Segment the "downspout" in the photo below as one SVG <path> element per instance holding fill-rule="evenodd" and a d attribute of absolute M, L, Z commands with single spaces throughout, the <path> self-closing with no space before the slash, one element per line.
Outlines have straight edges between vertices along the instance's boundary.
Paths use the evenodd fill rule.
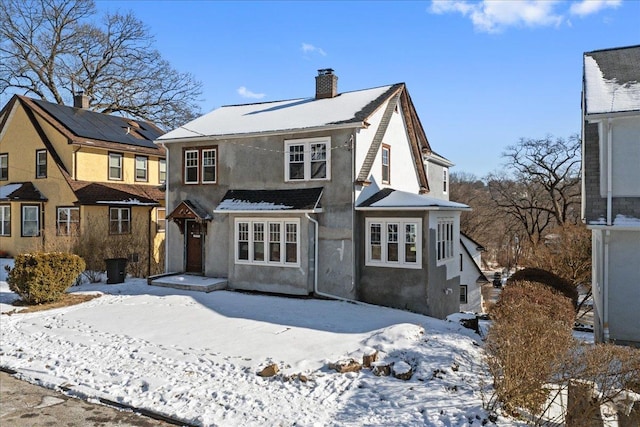
<path fill-rule="evenodd" d="M 602 303 L 603 311 L 603 340 L 605 343 L 609 342 L 609 324 L 608 320 L 609 314 L 609 305 L 608 301 L 609 285 L 609 252 L 610 230 L 605 230 L 604 255 L 603 278 L 603 305 Z"/>
<path fill-rule="evenodd" d="M 152 230 L 152 213 L 154 208 L 150 206 L 148 216 L 148 262 L 147 269 L 148 267 L 147 276 L 147 277 L 151 276 L 151 260 L 153 255 L 154 255 L 153 251 Z"/>
<path fill-rule="evenodd" d="M 606 125 L 607 127 L 607 208 L 607 227 L 612 225 L 612 162 L 612 136 L 611 119 L 607 119 Z"/>
<path fill-rule="evenodd" d="M 168 207 L 169 183 L 169 174 L 168 176 L 169 168 L 169 152 L 164 142 L 160 142 L 160 144 L 165 150 L 165 162 L 166 166 L 165 171 L 165 218 Z M 169 252 L 168 249 L 168 245 L 169 223 L 165 220 L 165 225 L 164 248 L 164 264 L 163 273 L 167 273 L 168 263 L 168 256 Z"/>
<path fill-rule="evenodd" d="M 349 302 L 357 303 L 361 303 L 361 302 L 346 298 L 318 291 L 318 261 L 319 257 L 318 252 L 318 243 L 319 239 L 318 235 L 319 227 L 318 221 L 312 218 L 309 213 L 305 213 L 305 217 L 314 224 L 314 293 L 318 295 L 333 299 Z"/>

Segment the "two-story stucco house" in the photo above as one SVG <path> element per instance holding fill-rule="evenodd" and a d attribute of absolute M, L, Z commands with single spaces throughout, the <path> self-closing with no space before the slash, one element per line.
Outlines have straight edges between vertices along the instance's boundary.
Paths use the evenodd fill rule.
<path fill-rule="evenodd" d="M 640 345 L 640 45 L 584 53 L 583 99 L 582 104 L 583 129 L 582 133 L 583 177 L 583 190 L 582 213 L 588 227 L 592 230 L 593 287 L 595 320 L 595 337 L 597 341 L 610 341 L 618 343 Z"/>
<path fill-rule="evenodd" d="M 94 233 L 104 249 L 131 236 L 139 237 L 141 244 L 126 254 L 141 275 L 157 272 L 152 266 L 165 263 L 161 248 L 164 240 L 164 193 L 160 187 L 165 178 L 166 168 L 164 149 L 153 142 L 164 132 L 151 123 L 88 111 L 88 97 L 80 94 L 75 97 L 75 106 L 71 107 L 15 95 L 0 112 L 0 249 L 13 255 L 28 251 L 58 249 L 65 246 L 79 234 L 81 239 L 87 239 L 90 233 Z"/>
<path fill-rule="evenodd" d="M 160 137 L 158 141 L 166 147 L 168 166 L 167 193 L 167 272 L 190 272 L 228 279 L 229 288 L 299 295 L 311 294 L 362 301 L 411 310 L 440 318 L 459 310 L 459 215 L 468 206 L 449 201 L 442 181 L 448 161 L 433 153 L 404 83 L 344 93 L 337 92 L 337 76 L 329 69 L 323 69 L 316 78 L 315 97 L 222 107 Z M 433 164 L 433 179 L 425 164 Z"/>

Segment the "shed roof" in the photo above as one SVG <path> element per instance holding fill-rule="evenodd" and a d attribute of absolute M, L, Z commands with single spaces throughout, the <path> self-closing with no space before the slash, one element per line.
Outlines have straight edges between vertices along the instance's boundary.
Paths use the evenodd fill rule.
<path fill-rule="evenodd" d="M 388 188 L 384 188 L 359 204 L 355 209 L 362 210 L 434 210 L 440 209 L 447 210 L 470 210 L 471 208 L 465 204 L 432 197 L 421 194 L 417 194 Z"/>
<path fill-rule="evenodd" d="M 46 201 L 48 200 L 35 186 L 32 182 L 21 182 L 19 183 L 11 183 L 0 186 L 0 200 L 5 201 Z"/>
<path fill-rule="evenodd" d="M 323 189 L 321 186 L 315 188 L 274 190 L 229 190 L 227 192 L 214 212 L 221 213 L 239 211 L 253 212 L 258 211 L 262 212 L 269 211 L 298 211 L 319 212 L 321 208 L 320 201 Z"/>
<path fill-rule="evenodd" d="M 159 187 L 147 185 L 108 183 L 102 183 L 82 181 L 68 181 L 78 199 L 78 203 L 82 205 L 99 205 L 103 204 L 116 205 L 145 206 L 159 206 L 161 201 L 164 199 L 164 194 Z"/>

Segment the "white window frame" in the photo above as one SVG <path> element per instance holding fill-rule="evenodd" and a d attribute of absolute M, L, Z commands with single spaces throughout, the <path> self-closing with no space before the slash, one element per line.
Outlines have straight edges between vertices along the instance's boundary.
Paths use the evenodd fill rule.
<path fill-rule="evenodd" d="M 123 163 L 124 157 L 122 153 L 109 152 L 108 157 L 108 180 L 114 180 L 123 181 Z M 119 171 L 117 176 L 112 175 L 112 169 Z M 116 161 L 115 160 L 119 161 L 117 165 L 112 166 L 112 161 Z"/>
<path fill-rule="evenodd" d="M 40 236 L 40 205 L 22 205 L 21 232 L 21 237 L 36 237 Z M 32 209 L 36 211 L 35 227 L 36 231 L 35 234 L 25 234 L 25 226 L 27 211 Z M 32 219 L 30 222 L 34 222 Z"/>
<path fill-rule="evenodd" d="M 109 235 L 115 235 L 132 234 L 132 225 L 131 208 L 127 207 L 109 207 Z M 114 232 L 111 227 L 112 222 L 117 222 L 117 226 L 118 230 Z M 117 211 L 118 213 L 116 221 L 112 220 L 112 211 Z M 123 232 L 123 223 L 128 222 L 128 230 Z M 125 220 L 122 214 L 126 211 L 128 216 Z"/>
<path fill-rule="evenodd" d="M 201 150 L 201 182 L 207 184 L 213 183 L 217 183 L 217 148 L 205 148 Z M 213 168 L 213 180 L 205 180 L 205 168 Z M 206 164 L 205 159 L 205 153 L 213 153 L 213 164 Z"/>
<path fill-rule="evenodd" d="M 11 236 L 11 205 L 7 204 L 8 205 L 0 205 L 0 236 Z M 4 227 L 5 223 L 7 223 L 7 227 Z"/>
<path fill-rule="evenodd" d="M 184 151 L 184 165 L 183 169 L 184 183 L 190 185 L 199 184 L 199 149 L 188 149 Z M 191 168 L 195 168 L 196 170 L 195 180 L 188 180 L 188 175 L 187 171 Z M 188 159 L 188 155 L 195 153 L 195 158 Z M 193 164 L 193 161 L 195 161 L 195 164 Z M 192 162 L 190 165 L 189 161 Z"/>
<path fill-rule="evenodd" d="M 460 304 L 468 304 L 468 285 L 461 284 L 460 287 Z"/>
<path fill-rule="evenodd" d="M 285 182 L 316 181 L 325 181 L 331 179 L 331 137 L 320 137 L 316 138 L 310 138 L 290 140 L 284 140 L 284 156 Z M 325 145 L 325 152 L 326 156 L 324 160 L 325 164 L 326 176 L 321 178 L 312 178 L 311 175 L 312 169 L 311 165 L 315 162 L 312 158 L 312 147 L 315 145 L 321 145 Z M 299 145 L 303 146 L 303 170 L 304 168 L 303 178 L 290 178 L 290 147 Z"/>
<path fill-rule="evenodd" d="M 234 222 L 234 259 L 236 264 L 288 267 L 300 267 L 300 244 L 301 240 L 300 235 L 301 231 L 300 220 L 295 218 L 278 219 L 274 218 L 236 218 Z M 261 242 L 264 248 L 264 255 L 262 260 L 255 260 L 254 244 L 256 243 L 255 236 L 256 225 L 262 226 L 262 238 Z M 240 230 L 241 224 L 246 224 L 248 229 L 242 233 L 243 241 L 248 243 L 248 259 L 240 259 L 239 254 L 239 246 L 241 234 Z M 296 246 L 295 250 L 296 258 L 296 262 L 287 262 L 287 244 L 293 244 Z M 279 243 L 279 260 L 275 261 L 271 259 L 271 243 Z M 272 239 L 271 230 L 271 224 L 278 225 L 279 240 Z M 295 227 L 295 233 L 291 233 L 291 226 Z"/>
<path fill-rule="evenodd" d="M 58 207 L 56 211 L 56 231 L 57 235 L 62 236 L 76 235 L 79 231 L 79 223 L 80 219 L 79 214 L 79 207 Z M 66 212 L 67 216 L 65 220 L 61 221 L 60 216 L 61 212 Z M 72 212 L 77 212 L 77 221 L 72 221 Z M 72 232 L 72 225 L 75 225 L 75 233 Z M 64 232 L 61 232 L 61 226 L 65 227 L 64 228 Z"/>
<path fill-rule="evenodd" d="M 156 232 L 159 233 L 164 233 L 166 230 L 166 208 L 156 208 Z M 163 213 L 162 218 L 160 218 L 160 212 L 162 212 Z"/>
<path fill-rule="evenodd" d="M 36 150 L 36 179 L 45 178 L 47 177 L 47 150 L 41 149 L 43 150 Z"/>
<path fill-rule="evenodd" d="M 446 169 L 443 169 L 443 194 L 447 194 L 448 192 L 448 169 L 444 168 Z"/>
<path fill-rule="evenodd" d="M 366 253 L 365 266 L 385 267 L 409 269 L 422 269 L 422 218 L 401 218 L 387 217 L 385 218 L 366 218 L 365 224 L 366 228 Z M 397 245 L 398 261 L 388 261 L 388 244 L 393 242 L 389 242 L 389 225 L 397 225 Z M 380 259 L 374 259 L 372 251 L 371 230 L 371 225 L 380 225 Z M 406 256 L 406 245 L 415 243 L 416 261 L 414 262 L 407 261 Z M 411 242 L 407 240 L 406 226 L 415 226 L 415 242 Z"/>
<path fill-rule="evenodd" d="M 136 155 L 134 160 L 135 166 L 135 181 L 142 182 L 148 182 L 148 157 L 144 156 L 140 156 Z M 144 177 L 138 177 L 138 171 L 144 171 Z M 141 162 L 141 167 L 139 167 L 139 162 Z"/>
<path fill-rule="evenodd" d="M 8 175 L 9 175 L 8 171 L 9 157 L 8 153 L 4 153 L 0 154 L 0 180 L 3 181 L 8 180 Z"/>
<path fill-rule="evenodd" d="M 166 174 L 167 170 L 166 159 L 158 159 L 158 179 L 160 184 L 163 184 L 166 180 Z"/>
<path fill-rule="evenodd" d="M 439 218 L 437 222 L 436 239 L 436 258 L 438 263 L 449 261 L 455 256 L 454 237 L 454 218 L 450 217 Z"/>

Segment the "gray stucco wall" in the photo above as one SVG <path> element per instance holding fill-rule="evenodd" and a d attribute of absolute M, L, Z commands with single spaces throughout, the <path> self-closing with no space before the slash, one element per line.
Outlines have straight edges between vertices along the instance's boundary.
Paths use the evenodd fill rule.
<path fill-rule="evenodd" d="M 584 213 L 587 224 L 607 217 L 606 206 L 607 201 L 605 197 L 600 197 L 600 164 L 599 155 L 600 145 L 598 128 L 598 124 L 592 123 L 593 124 L 585 123 L 584 130 L 584 157 L 583 161 L 584 173 L 585 206 Z M 614 197 L 612 200 L 612 218 L 615 218 L 619 214 L 640 218 L 640 197 Z"/>
<path fill-rule="evenodd" d="M 429 213 L 422 211 L 409 214 L 405 212 L 401 215 L 388 212 L 359 211 L 356 229 L 359 243 L 359 249 L 357 254 L 358 264 L 358 299 L 374 304 L 408 310 L 438 318 L 444 318 L 448 315 L 459 311 L 459 276 L 446 280 L 446 266 L 437 266 L 435 255 L 429 248 L 433 246 L 430 242 L 435 242 L 435 230 L 429 230 Z M 365 222 L 367 217 L 384 218 L 403 217 L 422 218 L 422 269 L 415 269 L 367 266 L 365 257 L 366 239 L 366 229 Z M 451 288 L 450 292 L 444 291 Z"/>
<path fill-rule="evenodd" d="M 184 199 L 196 200 L 210 215 L 229 189 L 261 190 L 324 187 L 321 203 L 324 212 L 310 215 L 319 223 L 318 289 L 322 292 L 353 299 L 356 293 L 353 284 L 353 249 L 352 240 L 353 220 L 352 199 L 353 195 L 352 152 L 347 144 L 353 132 L 348 129 L 329 132 L 312 132 L 266 136 L 242 139 L 204 141 L 189 143 L 169 143 L 167 212 L 171 212 Z M 235 265 L 233 253 L 234 247 L 234 224 L 232 215 L 216 213 L 208 224 L 205 240 L 204 269 L 207 276 L 228 277 L 231 287 L 269 291 L 276 282 L 281 282 L 280 289 L 273 292 L 307 293 L 313 290 L 313 224 L 299 214 L 291 215 L 283 212 L 271 215 L 279 218 L 292 217 L 301 218 L 301 266 L 299 270 L 287 267 Z M 285 182 L 284 140 L 331 136 L 331 180 L 295 182 Z M 182 183 L 183 165 L 183 148 L 214 147 L 218 149 L 217 184 L 187 185 Z M 168 232 L 169 267 L 174 271 L 184 271 L 184 238 L 172 223 Z M 250 211 L 242 217 L 256 217 Z"/>

